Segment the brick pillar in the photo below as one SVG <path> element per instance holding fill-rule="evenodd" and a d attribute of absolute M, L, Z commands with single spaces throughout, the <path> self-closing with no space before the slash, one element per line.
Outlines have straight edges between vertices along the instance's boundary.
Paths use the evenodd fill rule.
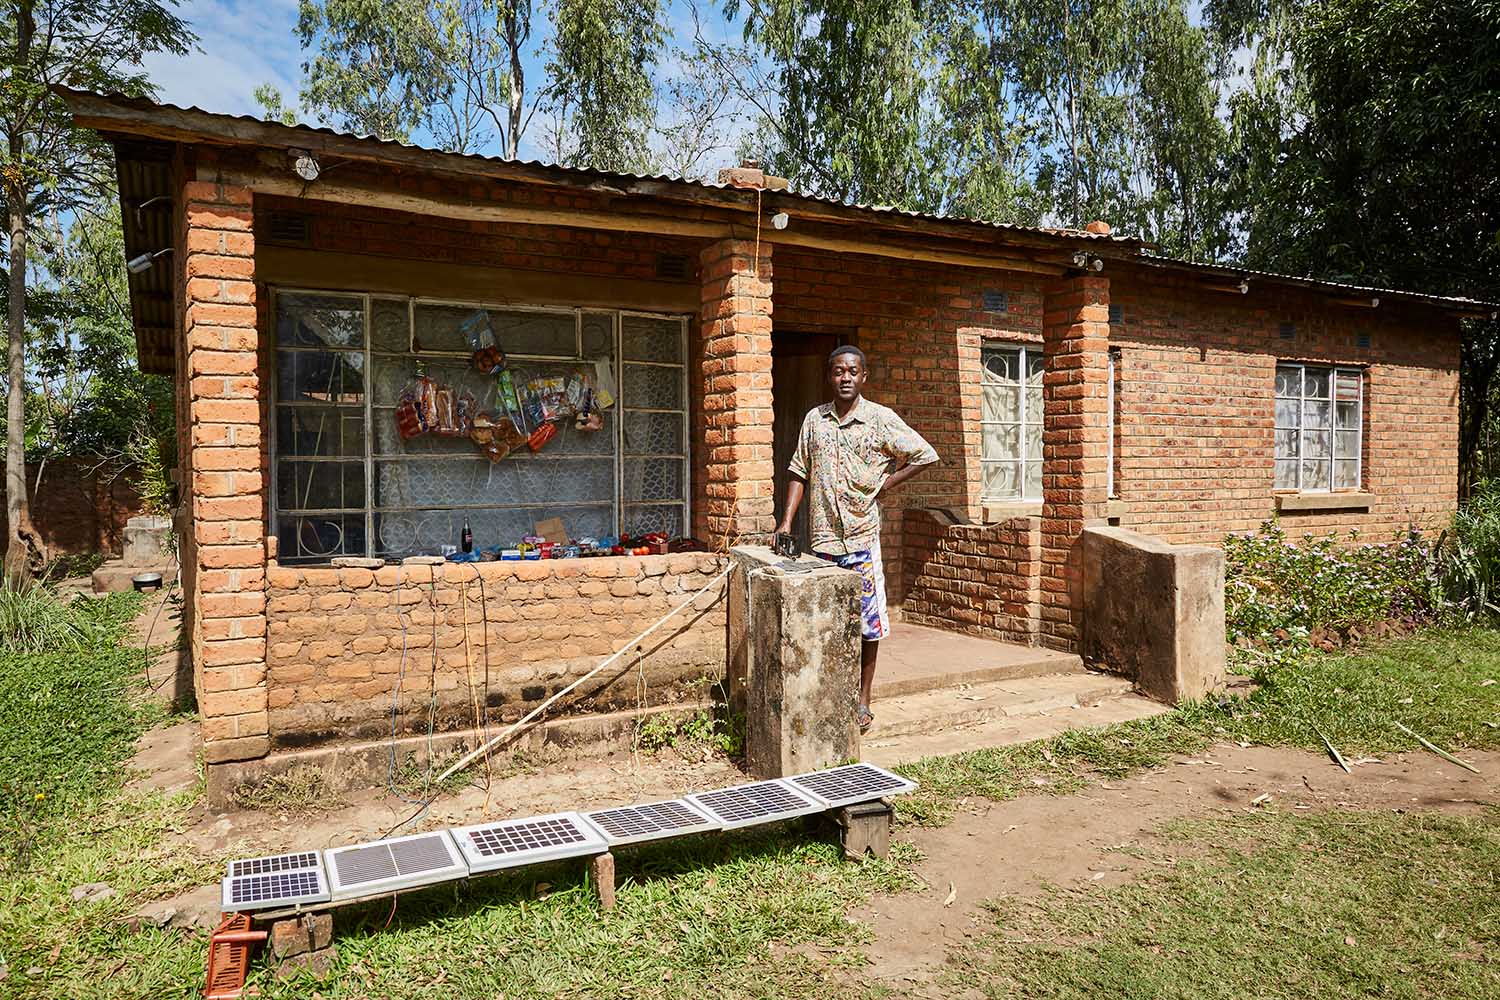
<path fill-rule="evenodd" d="M 1043 326 L 1044 348 L 1043 509 L 1041 521 L 1041 598 L 1039 640 L 1046 647 L 1076 652 L 1082 632 L 1082 530 L 1086 524 L 1103 519 L 1107 502 L 1108 410 L 1107 374 L 1109 281 L 1105 276 L 1087 275 L 1060 279 L 1045 289 Z"/>
<path fill-rule="evenodd" d="M 772 368 L 771 346 L 772 276 L 770 242 L 759 243 L 759 262 L 755 261 L 756 241 L 727 238 L 705 248 L 701 254 L 701 297 L 700 328 L 703 341 L 706 501 L 695 518 L 695 533 L 716 548 L 721 542 L 750 541 L 774 531 Z"/>
<path fill-rule="evenodd" d="M 265 756 L 269 745 L 265 648 L 265 494 L 261 458 L 262 433 L 251 189 L 191 180 L 184 184 L 182 258 L 184 349 L 178 378 L 186 382 L 186 499 L 189 564 L 183 578 L 192 587 L 191 650 L 207 763 L 220 763 Z"/>

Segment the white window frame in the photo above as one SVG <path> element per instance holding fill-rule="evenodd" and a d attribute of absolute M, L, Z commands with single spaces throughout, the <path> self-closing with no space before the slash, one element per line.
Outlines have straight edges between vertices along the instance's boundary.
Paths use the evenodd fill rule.
<path fill-rule="evenodd" d="M 1297 401 L 1297 423 L 1295 427 L 1284 426 L 1279 419 L 1273 419 L 1273 488 L 1277 490 L 1314 493 L 1357 492 L 1363 488 L 1364 415 L 1363 411 L 1365 370 L 1354 367 L 1278 359 L 1273 377 L 1273 402 Z M 1308 405 L 1323 402 L 1329 405 L 1327 476 L 1328 486 L 1304 486 L 1305 465 L 1308 460 L 1302 457 L 1306 432 Z M 1338 425 L 1339 385 L 1351 380 L 1358 387 L 1354 428 L 1342 430 L 1355 433 L 1355 444 L 1353 456 L 1341 453 L 1337 442 L 1341 430 Z M 1324 373 L 1328 376 L 1328 394 L 1327 398 L 1306 396 L 1308 371 Z M 1282 457 L 1276 449 L 1274 431 L 1294 431 L 1297 450 L 1295 457 Z M 1275 462 L 1295 460 L 1296 482 L 1294 486 L 1278 485 L 1275 478 Z M 1279 376 L 1284 369 L 1295 369 L 1298 373 L 1298 392 L 1296 396 L 1284 395 L 1279 390 Z M 1336 462 L 1341 461 L 1354 461 L 1355 474 L 1353 486 L 1336 486 Z"/>
<path fill-rule="evenodd" d="M 1028 423 L 1027 396 L 1027 373 L 1031 359 L 1042 356 L 1042 345 L 995 340 L 988 340 L 981 343 L 981 394 L 996 383 L 989 382 L 988 369 L 984 364 L 985 352 L 992 350 L 1018 351 L 1018 404 L 1015 422 L 1018 428 L 1018 455 L 1014 458 L 987 458 L 984 452 L 985 428 L 1009 424 L 1013 421 L 984 420 L 984 407 L 981 399 L 981 502 L 994 504 L 1042 502 L 1040 488 L 1035 496 L 1026 495 L 1026 468 L 1033 460 L 1028 454 L 1026 428 Z M 1018 482 L 1018 496 L 998 497 L 984 493 L 984 469 L 987 464 L 1019 463 L 1021 471 Z M 1038 454 L 1033 461 L 1040 463 L 1043 457 Z"/>
<path fill-rule="evenodd" d="M 378 555 L 383 551 L 375 522 L 377 514 L 423 510 L 446 511 L 462 517 L 464 510 L 537 507 L 534 503 L 477 502 L 420 508 L 375 504 L 375 475 L 377 462 L 394 460 L 375 451 L 374 420 L 390 408 L 374 405 L 373 354 L 390 355 L 394 352 L 374 348 L 371 328 L 376 300 L 406 303 L 409 333 L 415 329 L 415 312 L 418 306 L 450 306 L 511 312 L 535 312 L 574 317 L 576 354 L 581 355 L 585 313 L 610 316 L 616 402 L 611 412 L 613 455 L 612 496 L 595 502 L 566 503 L 561 506 L 610 506 L 614 533 L 618 534 L 624 525 L 626 507 L 681 507 L 683 533 L 691 531 L 691 388 L 688 382 L 687 317 L 679 314 L 654 313 L 635 310 L 450 300 L 368 292 L 276 286 L 270 289 L 271 305 L 268 323 L 272 371 L 269 437 L 270 534 L 280 536 L 282 515 L 305 518 L 363 516 L 365 524 L 365 551 L 342 550 L 327 556 L 279 553 L 280 558 L 314 565 L 340 555 Z M 279 502 L 279 383 L 278 358 L 282 351 L 359 353 L 364 358 L 364 450 L 362 456 L 287 456 L 299 462 L 329 461 L 363 465 L 365 498 L 363 507 L 282 511 Z M 277 344 L 280 318 L 278 297 L 284 294 L 344 299 L 363 308 L 363 344 L 358 348 L 320 348 Z M 681 323 L 681 363 L 625 359 L 623 328 L 626 316 Z M 624 429 L 626 413 L 679 413 L 682 423 L 682 452 L 678 455 L 641 455 L 625 450 Z M 648 457 L 680 460 L 682 500 L 627 500 L 624 495 L 625 464 Z M 627 396 L 626 364 L 681 369 L 682 407 L 665 410 L 632 406 Z M 420 356 L 448 360 L 467 359 L 467 353 L 423 350 Z M 514 353 L 508 356 L 518 361 L 571 361 L 563 357 Z M 468 461 L 470 456 L 456 455 L 439 460 Z M 529 455 L 524 460 L 564 460 Z M 476 451 L 473 461 L 485 461 Z"/>

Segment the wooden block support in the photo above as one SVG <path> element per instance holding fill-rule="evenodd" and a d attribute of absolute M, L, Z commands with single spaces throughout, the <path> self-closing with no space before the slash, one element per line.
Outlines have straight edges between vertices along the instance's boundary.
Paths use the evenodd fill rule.
<path fill-rule="evenodd" d="M 590 864 L 591 876 L 598 895 L 601 907 L 605 911 L 614 910 L 616 900 L 615 891 L 615 866 L 613 854 L 606 852 L 592 858 Z"/>
<path fill-rule="evenodd" d="M 891 829 L 894 815 L 894 808 L 885 799 L 837 808 L 832 813 L 839 830 L 839 838 L 847 858 L 863 858 L 867 853 L 879 858 L 885 858 L 889 855 Z"/>

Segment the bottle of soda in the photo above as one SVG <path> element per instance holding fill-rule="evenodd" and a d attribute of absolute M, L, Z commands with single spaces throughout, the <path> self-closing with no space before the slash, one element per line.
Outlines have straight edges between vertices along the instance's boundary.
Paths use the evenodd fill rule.
<path fill-rule="evenodd" d="M 461 536 L 461 548 L 464 553 L 472 553 L 473 549 L 473 535 L 469 524 L 466 517 L 463 526 Z"/>

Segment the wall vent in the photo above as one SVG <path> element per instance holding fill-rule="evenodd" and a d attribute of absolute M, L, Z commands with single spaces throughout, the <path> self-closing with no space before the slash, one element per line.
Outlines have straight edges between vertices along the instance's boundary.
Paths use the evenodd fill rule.
<path fill-rule="evenodd" d="M 688 261 L 685 254 L 663 253 L 657 256 L 656 274 L 658 278 L 670 280 L 682 280 L 688 278 Z"/>
<path fill-rule="evenodd" d="M 266 223 L 265 232 L 256 234 L 258 238 L 270 243 L 304 246 L 311 244 L 312 218 L 307 213 L 288 211 L 269 211 L 265 218 Z"/>
<path fill-rule="evenodd" d="M 1279 338 L 1285 340 L 1291 340 L 1295 338 L 1295 326 L 1290 323 L 1282 323 L 1279 328 Z"/>
<path fill-rule="evenodd" d="M 1123 322 L 1123 307 L 1118 304 L 1110 304 L 1108 308 L 1108 320 L 1111 324 Z"/>
<path fill-rule="evenodd" d="M 1371 335 L 1367 332 L 1361 332 L 1356 335 L 1356 343 L 1358 348 L 1367 349 L 1371 347 Z"/>
<path fill-rule="evenodd" d="M 982 295 L 983 311 L 994 313 L 1006 313 L 1008 309 L 1008 296 L 1006 292 L 995 290 L 985 290 Z"/>

